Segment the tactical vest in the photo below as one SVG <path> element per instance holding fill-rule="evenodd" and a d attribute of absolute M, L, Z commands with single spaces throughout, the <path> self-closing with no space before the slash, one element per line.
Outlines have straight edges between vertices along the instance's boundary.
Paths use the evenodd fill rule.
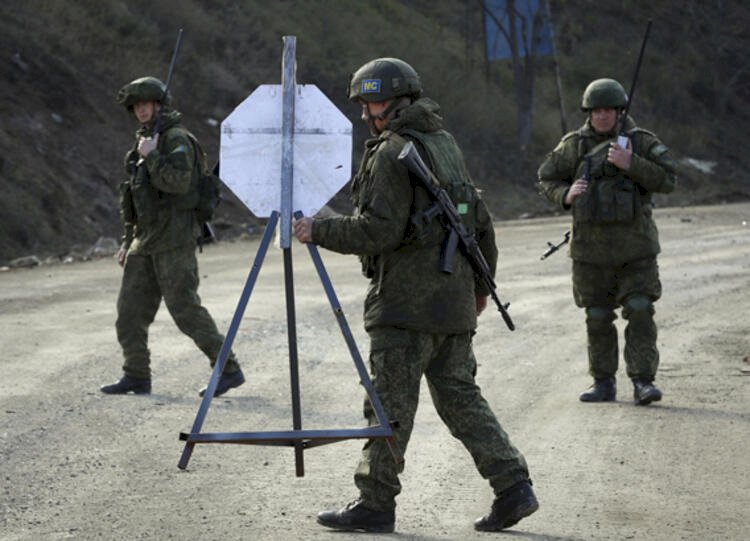
<path fill-rule="evenodd" d="M 580 138 L 578 155 L 581 157 L 575 178 L 583 178 L 587 176 L 589 183 L 586 191 L 575 199 L 572 206 L 573 217 L 576 222 L 598 224 L 631 223 L 640 213 L 644 195 L 639 190 L 637 185 L 626 173 L 607 161 L 611 140 L 607 140 L 589 148 L 592 143 L 589 138 Z M 635 154 L 640 154 L 639 150 L 640 137 L 636 137 L 636 133 L 643 130 L 636 128 L 628 133 Z"/>
<path fill-rule="evenodd" d="M 572 237 L 570 243 L 570 255 L 574 260 L 603 265 L 616 265 L 659 254 L 658 232 L 652 217 L 651 196 L 641 185 L 634 182 L 628 174 L 607 161 L 607 156 L 610 140 L 599 143 L 591 137 L 580 137 L 577 142 L 578 146 L 579 165 L 576 177 L 581 179 L 587 158 L 590 162 L 589 184 L 585 192 L 574 200 Z M 648 149 L 644 148 L 652 138 L 650 132 L 639 128 L 635 128 L 628 131 L 634 154 L 644 156 Z"/>
<path fill-rule="evenodd" d="M 157 221 L 160 212 L 176 210 L 183 211 L 194 209 L 198 204 L 200 196 L 198 189 L 198 177 L 197 171 L 199 161 L 198 152 L 195 151 L 193 177 L 190 190 L 184 194 L 172 194 L 163 192 L 155 188 L 150 181 L 149 174 L 145 166 L 138 166 L 137 163 L 140 158 L 136 145 L 130 150 L 126 156 L 126 169 L 130 177 L 130 189 L 136 221 L 141 229 Z M 158 147 L 160 152 L 163 152 L 163 143 L 178 130 L 186 134 L 188 139 L 192 140 L 192 135 L 179 125 L 168 129 L 161 133 Z"/>
<path fill-rule="evenodd" d="M 443 130 L 428 133 L 407 129 L 402 129 L 396 134 L 407 140 L 414 141 L 420 154 L 425 162 L 432 171 L 442 187 L 449 194 L 461 217 L 463 223 L 469 232 L 474 233 L 476 229 L 476 207 L 480 197 L 476 188 L 471 181 L 463 160 L 462 154 L 453 137 L 447 132 Z M 430 203 L 422 205 L 418 198 L 423 195 L 427 195 L 425 190 L 420 187 L 415 197 L 416 209 L 417 213 L 423 212 Z M 417 220 L 412 219 L 412 224 Z"/>
<path fill-rule="evenodd" d="M 386 130 L 376 139 L 368 141 L 359 171 L 355 177 L 352 187 L 354 203 L 361 212 L 359 188 L 371 172 L 373 157 L 379 146 L 388 139 L 398 141 L 400 147 L 404 146 L 408 140 L 413 141 L 423 159 L 450 197 L 456 207 L 467 230 L 473 234 L 476 229 L 476 217 L 477 205 L 480 199 L 479 193 L 471 181 L 462 158 L 461 152 L 452 136 L 443 130 L 428 133 L 409 129 L 400 129 L 396 132 Z M 445 239 L 446 227 L 437 219 L 425 219 L 426 212 L 434 203 L 428 193 L 418 180 L 413 180 L 414 193 L 412 203 L 412 213 L 405 235 L 398 250 L 411 250 L 428 246 L 435 246 L 437 250 Z M 372 279 L 379 271 L 379 256 L 360 256 L 363 275 Z"/>

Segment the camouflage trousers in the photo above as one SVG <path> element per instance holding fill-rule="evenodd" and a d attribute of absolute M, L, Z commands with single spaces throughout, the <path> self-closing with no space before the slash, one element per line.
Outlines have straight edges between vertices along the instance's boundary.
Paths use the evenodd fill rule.
<path fill-rule="evenodd" d="M 398 423 L 394 431 L 398 450 L 404 455 L 411 435 L 419 397 L 421 378 L 425 376 L 436 411 L 453 436 L 460 440 L 472 456 L 480 474 L 488 479 L 496 494 L 521 480 L 528 479 L 528 470 L 524 457 L 512 444 L 475 383 L 476 363 L 473 353 L 470 332 L 456 335 L 431 334 L 392 328 L 378 328 L 370 332 L 371 346 L 370 361 L 373 384 L 382 403 L 388 419 Z M 355 473 L 355 483 L 365 506 L 374 510 L 387 511 L 395 508 L 395 498 L 402 489 L 397 475 L 403 471 L 404 464 L 396 464 L 385 439 L 370 439 L 364 446 L 361 459 Z M 377 418 L 366 398 L 364 413 L 370 425 L 377 424 Z"/>
<path fill-rule="evenodd" d="M 618 367 L 618 336 L 614 322 L 617 317 L 615 309 L 622 306 L 622 317 L 628 321 L 625 331 L 624 358 L 628 377 L 653 380 L 658 369 L 659 357 L 657 346 L 657 328 L 653 318 L 655 312 L 653 303 L 661 297 L 661 286 L 656 258 L 651 257 L 612 267 L 573 260 L 573 292 L 577 306 L 586 308 L 586 320 L 588 344 L 589 372 L 595 378 L 604 378 L 616 375 Z"/>
<path fill-rule="evenodd" d="M 199 281 L 195 247 L 189 246 L 150 255 L 128 254 L 124 267 L 122 281 L 117 303 L 116 331 L 124 356 L 123 370 L 126 375 L 138 378 L 150 378 L 150 353 L 148 347 L 148 331 L 163 298 L 170 314 L 180 330 L 192 339 L 213 365 L 224 341 L 208 311 L 203 307 L 197 292 Z M 240 368 L 232 352 L 225 366 L 225 372 L 232 373 Z"/>

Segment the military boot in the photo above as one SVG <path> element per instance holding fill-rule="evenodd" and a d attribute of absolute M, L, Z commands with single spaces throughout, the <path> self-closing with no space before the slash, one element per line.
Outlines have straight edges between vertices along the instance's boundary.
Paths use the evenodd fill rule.
<path fill-rule="evenodd" d="M 386 511 L 375 511 L 365 507 L 359 498 L 339 510 L 325 511 L 318 514 L 317 518 L 317 522 L 322 525 L 339 530 L 352 531 L 361 531 L 379 533 L 393 533 L 395 526 L 395 514 L 394 510 Z"/>
<path fill-rule="evenodd" d="M 539 505 L 531 486 L 531 482 L 527 480 L 518 483 L 496 496 L 489 514 L 477 520 L 474 524 L 475 531 L 499 531 L 510 527 L 539 509 Z"/>
<path fill-rule="evenodd" d="M 244 383 L 245 379 L 241 370 L 237 370 L 236 372 L 228 373 L 223 373 L 220 378 L 213 396 L 217 397 L 222 395 L 232 388 L 238 387 Z M 199 391 L 199 396 L 203 397 L 207 390 L 206 386 Z"/>
<path fill-rule="evenodd" d="M 100 387 L 101 392 L 108 394 L 126 394 L 131 391 L 135 394 L 151 394 L 151 382 L 150 378 L 136 378 L 124 375 L 120 380 L 112 384 L 106 385 Z"/>
<path fill-rule="evenodd" d="M 579 397 L 580 401 L 587 402 L 598 402 L 615 401 L 616 397 L 616 380 L 614 376 L 606 378 L 597 378 L 588 390 L 580 394 Z"/>
<path fill-rule="evenodd" d="M 662 393 L 658 388 L 654 386 L 652 380 L 640 379 L 633 379 L 634 391 L 634 401 L 636 405 L 649 405 L 651 402 L 660 401 L 662 397 Z"/>

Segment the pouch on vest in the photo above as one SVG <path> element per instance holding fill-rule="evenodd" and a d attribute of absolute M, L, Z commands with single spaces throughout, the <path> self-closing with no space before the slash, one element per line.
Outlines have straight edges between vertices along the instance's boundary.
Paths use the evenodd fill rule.
<path fill-rule="evenodd" d="M 131 180 L 131 188 L 133 204 L 135 211 L 137 223 L 141 226 L 155 222 L 158 218 L 160 208 L 163 206 L 161 192 L 152 186 L 145 167 L 139 167 Z"/>
<path fill-rule="evenodd" d="M 405 140 L 412 140 L 420 151 L 420 154 L 438 179 L 442 188 L 447 192 L 455 206 L 463 224 L 470 233 L 474 234 L 476 229 L 476 211 L 480 198 L 475 186 L 471 183 L 459 150 L 452 136 L 443 130 L 427 133 L 409 129 L 404 129 L 395 134 Z M 445 227 L 442 223 L 440 228 L 428 227 L 427 220 L 432 220 L 432 212 L 434 203 L 426 192 L 421 196 L 424 189 L 420 187 L 415 193 L 414 210 L 411 220 L 412 228 L 410 241 L 423 245 L 440 244 L 445 236 Z"/>
<path fill-rule="evenodd" d="M 363 255 L 365 256 L 360 256 L 361 269 L 362 275 L 371 280 L 376 274 L 377 270 L 377 264 L 378 256 L 370 255 Z"/>
<path fill-rule="evenodd" d="M 633 221 L 640 206 L 640 198 L 634 182 L 615 166 L 606 160 L 611 142 L 607 141 L 596 146 L 584 156 L 576 174 L 576 178 L 581 178 L 586 159 L 591 161 L 589 187 L 573 201 L 573 216 L 575 221 L 583 223 L 627 223 Z"/>
<path fill-rule="evenodd" d="M 196 166 L 198 170 L 197 188 L 198 196 L 198 200 L 194 208 L 196 217 L 199 222 L 208 222 L 212 220 L 216 209 L 221 201 L 221 192 L 220 194 L 221 181 L 217 175 L 213 171 L 208 168 L 207 156 L 199 142 L 192 134 L 188 132 L 190 138 L 194 145 L 196 153 Z"/>

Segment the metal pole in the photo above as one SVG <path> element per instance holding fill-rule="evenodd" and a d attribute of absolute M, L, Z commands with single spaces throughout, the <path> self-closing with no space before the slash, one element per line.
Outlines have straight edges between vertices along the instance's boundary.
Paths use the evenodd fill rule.
<path fill-rule="evenodd" d="M 282 131 L 281 200 L 280 245 L 283 250 L 291 245 L 291 228 L 293 193 L 293 178 L 294 174 L 293 161 L 293 150 L 295 118 L 296 36 L 283 36 L 284 47 L 283 52 L 282 75 Z"/>
<path fill-rule="evenodd" d="M 296 327 L 296 317 L 294 297 L 292 258 L 291 247 L 283 249 L 284 273 L 285 278 L 287 321 L 290 376 L 293 429 L 298 432 L 302 429 L 300 392 Z M 294 443 L 295 455 L 296 475 L 300 477 L 304 476 L 303 445 L 301 440 Z"/>
<path fill-rule="evenodd" d="M 293 152 L 295 116 L 296 70 L 296 36 L 283 36 L 282 91 L 282 121 L 281 214 L 280 245 L 283 251 L 285 279 L 289 357 L 292 402 L 293 430 L 301 430 L 301 414 L 296 326 L 291 245 L 291 229 L 294 174 L 294 159 Z M 295 452 L 296 475 L 300 477 L 304 475 L 303 446 L 301 441 L 294 444 Z"/>

